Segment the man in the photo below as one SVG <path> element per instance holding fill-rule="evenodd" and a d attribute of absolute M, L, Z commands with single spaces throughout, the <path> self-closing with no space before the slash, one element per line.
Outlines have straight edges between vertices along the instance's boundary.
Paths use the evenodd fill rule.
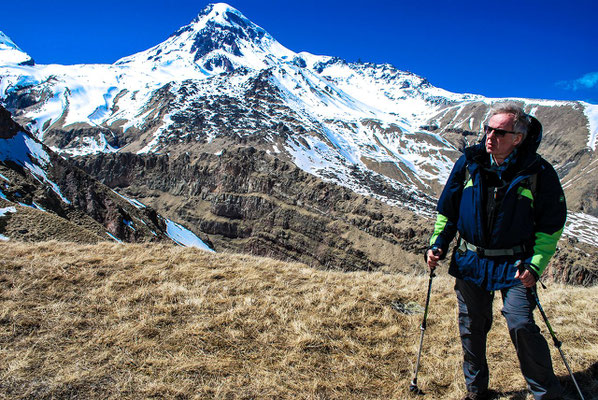
<path fill-rule="evenodd" d="M 560 398 L 562 389 L 553 371 L 548 345 L 533 318 L 535 302 L 528 289 L 534 286 L 554 253 L 566 219 L 566 207 L 564 195 L 557 175 L 552 166 L 536 153 L 542 137 L 542 128 L 538 120 L 528 115 L 516 103 L 501 103 L 492 107 L 482 143 L 466 148 L 455 165 L 438 202 L 438 217 L 426 256 L 429 268 L 433 270 L 446 255 L 450 243 L 458 231 L 459 240 L 451 258 L 449 273 L 456 278 L 455 289 L 458 301 L 460 335 L 464 354 L 463 369 L 468 393 L 463 399 L 484 399 L 488 397 L 489 370 L 486 360 L 486 338 L 492 322 L 492 303 L 495 291 L 500 291 L 503 299 L 502 314 L 506 319 L 510 335 L 520 362 L 520 368 L 535 399 L 549 399 Z M 520 259 L 526 268 L 520 274 L 516 264 Z"/>

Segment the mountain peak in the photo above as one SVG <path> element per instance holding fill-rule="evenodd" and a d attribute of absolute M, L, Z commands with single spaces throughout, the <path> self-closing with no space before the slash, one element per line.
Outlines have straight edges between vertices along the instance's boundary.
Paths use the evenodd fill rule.
<path fill-rule="evenodd" d="M 207 17 L 209 19 L 225 24 L 231 22 L 227 20 L 228 15 L 234 15 L 245 20 L 249 21 L 242 13 L 233 7 L 225 3 L 211 3 L 202 10 L 198 15 L 192 22 L 193 23 L 198 22 Z"/>
<path fill-rule="evenodd" d="M 262 28 L 250 21 L 239 11 L 225 3 L 216 3 L 209 5 L 199 13 L 197 17 L 189 24 L 180 28 L 162 43 L 143 52 L 119 60 L 116 64 L 149 63 L 153 68 L 157 65 L 168 66 L 177 64 L 198 70 L 207 75 L 213 75 L 221 72 L 230 71 L 240 67 L 247 67 L 253 69 L 261 69 L 275 64 L 278 59 L 291 59 L 296 55 L 281 45 L 269 34 Z"/>
<path fill-rule="evenodd" d="M 34 65 L 33 59 L 26 53 L 21 50 L 7 35 L 0 31 L 0 65 Z"/>
<path fill-rule="evenodd" d="M 237 57 L 243 57 L 252 51 L 251 47 L 257 46 L 262 48 L 275 41 L 264 29 L 258 26 L 245 17 L 242 13 L 225 3 L 218 3 L 207 6 L 189 26 L 195 33 L 192 37 L 193 45 L 191 50 L 196 61 L 208 55 L 213 52 L 222 51 Z"/>

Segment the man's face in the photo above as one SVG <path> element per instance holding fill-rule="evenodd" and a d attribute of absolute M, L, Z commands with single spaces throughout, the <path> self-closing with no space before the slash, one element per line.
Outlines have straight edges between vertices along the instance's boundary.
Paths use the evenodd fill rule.
<path fill-rule="evenodd" d="M 492 154 L 496 160 L 504 160 L 517 146 L 522 141 L 522 134 L 516 134 L 508 133 L 503 136 L 498 136 L 494 131 L 490 130 L 486 136 L 485 146 L 487 153 Z M 514 125 L 514 120 L 515 116 L 511 114 L 496 114 L 489 119 L 488 127 L 500 129 L 508 131 L 513 131 Z"/>

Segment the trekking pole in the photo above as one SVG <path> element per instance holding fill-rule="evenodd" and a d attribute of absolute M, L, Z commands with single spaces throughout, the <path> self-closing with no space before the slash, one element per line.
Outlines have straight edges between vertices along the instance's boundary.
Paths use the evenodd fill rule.
<path fill-rule="evenodd" d="M 528 289 L 534 298 L 536 304 L 553 340 L 554 345 L 558 350 L 563 361 L 569 373 L 576 388 L 578 393 L 581 400 L 585 400 L 580 388 L 575 378 L 571 369 L 563 352 L 561 348 L 562 342 L 558 340 L 554 331 L 540 303 L 535 285 Z M 525 271 L 525 267 L 520 260 L 516 265 L 521 275 Z"/>
<path fill-rule="evenodd" d="M 417 378 L 419 370 L 420 361 L 423 343 L 424 335 L 426 329 L 427 321 L 426 323 L 427 318 L 433 278 L 436 276 L 433 270 L 430 270 L 428 288 L 425 306 L 423 319 L 420 327 L 421 331 L 420 341 L 414 377 L 409 386 L 409 391 L 415 394 L 424 394 L 422 390 L 418 388 L 417 383 Z"/>

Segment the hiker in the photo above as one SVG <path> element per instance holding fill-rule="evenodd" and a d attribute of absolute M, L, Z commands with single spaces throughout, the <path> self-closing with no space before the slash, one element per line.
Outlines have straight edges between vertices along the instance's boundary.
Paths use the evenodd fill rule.
<path fill-rule="evenodd" d="M 554 373 L 548 346 L 533 318 L 534 299 L 527 289 L 535 285 L 554 253 L 566 219 L 566 207 L 564 194 L 557 175 L 552 166 L 536 153 L 542 137 L 542 126 L 536 118 L 528 115 L 516 103 L 497 103 L 491 109 L 482 142 L 467 148 L 455 164 L 441 195 L 437 207 L 437 219 L 426 257 L 427 265 L 432 271 L 446 255 L 450 243 L 458 232 L 458 240 L 450 261 L 449 274 L 456 278 L 455 288 L 459 312 L 458 321 L 463 353 L 463 369 L 467 391 L 463 400 L 488 399 L 489 372 L 486 357 L 486 339 L 492 323 L 492 303 L 495 291 L 501 291 L 503 303 L 502 314 L 506 319 L 511 339 L 515 347 L 522 373 L 535 399 L 560 399 L 563 390 Z M 516 263 L 520 259 L 526 267 L 524 273 L 519 273 Z"/>

